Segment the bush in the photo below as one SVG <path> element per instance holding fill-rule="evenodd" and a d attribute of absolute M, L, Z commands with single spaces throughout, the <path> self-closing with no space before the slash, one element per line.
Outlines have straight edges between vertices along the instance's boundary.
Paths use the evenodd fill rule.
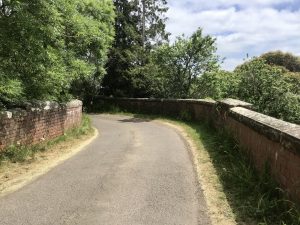
<path fill-rule="evenodd" d="M 208 98 L 219 99 L 231 97 L 239 99 L 253 104 L 256 110 L 265 114 L 294 123 L 300 124 L 300 73 L 289 72 L 284 68 L 280 66 L 269 65 L 263 58 L 255 58 L 237 67 L 234 72 L 220 71 L 212 72 L 203 74 L 198 80 L 196 96 L 198 98 Z"/>
<path fill-rule="evenodd" d="M 215 72 L 207 73 L 200 77 L 199 80 L 199 88 L 197 92 L 197 97 L 200 98 L 207 98 L 209 97 L 215 99 L 220 99 L 228 97 L 236 97 L 238 86 L 240 82 L 240 80 L 239 76 L 235 73 L 224 71 L 217 71 Z"/>
<path fill-rule="evenodd" d="M 300 72 L 300 58 L 291 54 L 292 53 L 285 53 L 280 51 L 277 51 L 273 52 L 269 52 L 262 55 L 261 58 L 265 60 L 267 64 L 271 65 L 280 66 L 281 66 L 285 68 L 289 71 L 294 72 Z"/>
<path fill-rule="evenodd" d="M 300 123 L 300 100 L 299 91 L 292 80 L 293 79 L 286 76 L 286 71 L 280 67 L 267 65 L 263 59 L 256 59 L 245 63 L 237 68 L 235 72 L 240 78 L 237 96 L 242 100 L 252 103 L 257 110 L 268 115 L 273 116 L 288 121 L 296 123 Z"/>

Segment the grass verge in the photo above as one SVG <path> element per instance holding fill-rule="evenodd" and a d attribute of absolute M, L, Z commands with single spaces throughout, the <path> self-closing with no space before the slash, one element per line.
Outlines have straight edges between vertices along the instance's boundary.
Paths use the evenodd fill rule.
<path fill-rule="evenodd" d="M 217 132 L 206 125 L 192 122 L 186 122 L 181 124 L 200 149 L 203 144 L 205 150 L 209 153 L 228 200 L 237 219 L 238 224 L 278 225 L 300 225 L 300 211 L 298 206 L 294 203 L 288 200 L 284 192 L 275 181 L 271 178 L 267 165 L 264 173 L 258 174 L 250 159 L 238 145 L 236 141 L 224 132 Z"/>
<path fill-rule="evenodd" d="M 206 124 L 180 120 L 180 119 L 169 118 L 153 115 L 133 114 L 122 112 L 118 107 L 108 113 L 115 114 L 131 115 L 138 118 L 151 119 L 151 120 L 158 119 L 173 123 L 182 127 L 193 141 L 197 147 L 198 151 L 206 151 L 208 154 L 216 171 L 227 199 L 236 217 L 236 223 L 243 225 L 300 225 L 300 210 L 298 205 L 288 200 L 285 193 L 271 177 L 267 165 L 264 173 L 258 174 L 250 159 L 238 145 L 236 141 L 225 132 L 217 131 Z"/>
<path fill-rule="evenodd" d="M 40 152 L 44 152 L 48 150 L 50 148 L 62 142 L 74 139 L 77 139 L 84 135 L 86 135 L 92 132 L 93 132 L 93 127 L 92 129 L 90 118 L 86 115 L 84 113 L 82 121 L 80 126 L 69 130 L 63 135 L 54 139 L 39 144 L 27 146 L 13 145 L 0 152 L 0 165 L 6 163 L 20 163 L 34 159 L 36 153 Z"/>

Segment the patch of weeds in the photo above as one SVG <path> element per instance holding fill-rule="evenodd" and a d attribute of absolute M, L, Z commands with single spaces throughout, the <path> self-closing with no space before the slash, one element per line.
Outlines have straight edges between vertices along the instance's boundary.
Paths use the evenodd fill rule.
<path fill-rule="evenodd" d="M 236 141 L 225 132 L 218 132 L 210 128 L 205 125 L 193 123 L 186 123 L 185 128 L 196 143 L 200 141 L 204 145 L 205 149 L 209 154 L 217 171 L 219 177 L 222 183 L 225 193 L 234 212 L 237 216 L 238 224 L 276 225 L 300 225 L 300 209 L 296 204 L 288 200 L 285 193 L 273 179 L 270 174 L 267 164 L 265 170 L 262 174 L 258 174 L 250 159 L 245 152 L 238 146 Z"/>
<path fill-rule="evenodd" d="M 22 162 L 26 161 L 30 159 L 34 159 L 36 153 L 45 151 L 51 147 L 62 142 L 76 138 L 80 138 L 81 136 L 86 135 L 92 132 L 93 130 L 90 119 L 87 115 L 84 114 L 82 120 L 81 125 L 68 131 L 63 135 L 43 143 L 39 144 L 26 146 L 20 145 L 13 145 L 8 147 L 4 150 L 0 152 L 0 165 L 5 161 L 11 162 L 13 163 Z"/>
<path fill-rule="evenodd" d="M 91 125 L 91 121 L 89 117 L 87 115 L 83 114 L 83 116 L 82 121 L 80 126 L 70 130 L 66 132 L 63 136 L 59 137 L 62 140 L 60 141 L 65 141 L 67 139 L 74 138 L 78 138 L 83 135 L 86 135 L 92 132 L 93 130 L 93 129 Z"/>
<path fill-rule="evenodd" d="M 190 112 L 187 110 L 182 110 L 179 115 L 178 119 L 180 120 L 187 121 L 191 121 L 192 120 L 192 116 Z"/>
<path fill-rule="evenodd" d="M 30 154 L 31 156 L 31 152 L 30 148 L 23 146 L 17 146 L 13 145 L 11 146 L 10 146 L 4 151 L 2 159 L 3 158 L 9 160 L 14 163 L 19 162 L 23 162 Z"/>
<path fill-rule="evenodd" d="M 11 145 L 2 152 L 0 154 L 0 164 L 4 161 L 9 161 L 13 163 L 22 162 L 26 161 L 29 158 L 34 158 L 35 153 L 38 152 L 42 151 L 44 150 L 44 146 L 42 145 L 24 146 L 16 145 Z"/>

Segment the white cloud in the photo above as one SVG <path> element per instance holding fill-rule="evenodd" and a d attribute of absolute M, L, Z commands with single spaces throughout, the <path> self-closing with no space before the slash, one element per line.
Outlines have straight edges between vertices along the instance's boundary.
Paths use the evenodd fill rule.
<path fill-rule="evenodd" d="M 183 33 L 190 36 L 198 27 L 204 28 L 204 33 L 212 35 L 217 38 L 218 52 L 222 57 L 226 57 L 224 68 L 232 70 L 237 64 L 242 62 L 247 53 L 251 56 L 257 56 L 264 52 L 278 49 L 296 54 L 300 52 L 300 10 L 286 7 L 279 8 L 274 6 L 277 4 L 288 4 L 293 2 L 293 0 L 258 0 L 246 1 L 230 0 L 223 0 L 209 1 L 201 0 L 179 1 L 171 0 L 168 15 L 169 19 L 167 27 L 168 31 L 172 33 L 172 40 L 177 36 Z"/>
<path fill-rule="evenodd" d="M 233 6 L 237 6 L 241 8 L 247 8 L 252 7 L 254 8 L 268 6 L 274 6 L 284 4 L 291 4 L 297 2 L 297 0 L 214 0 L 210 1 L 204 0 L 169 0 L 169 2 L 170 6 L 180 8 L 197 9 L 202 9 L 221 8 Z"/>

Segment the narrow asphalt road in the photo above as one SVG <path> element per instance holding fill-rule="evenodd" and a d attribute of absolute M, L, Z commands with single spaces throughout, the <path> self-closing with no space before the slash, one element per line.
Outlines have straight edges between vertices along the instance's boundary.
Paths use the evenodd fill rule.
<path fill-rule="evenodd" d="M 136 225 L 206 225 L 211 224 L 206 214 L 206 205 L 197 183 L 194 169 L 187 149 L 183 140 L 173 129 L 155 122 L 147 121 L 121 116 L 96 115 L 92 116 L 94 125 L 100 132 L 99 137 L 82 151 L 23 188 L 0 199 L 0 225 L 7 225 Z"/>

